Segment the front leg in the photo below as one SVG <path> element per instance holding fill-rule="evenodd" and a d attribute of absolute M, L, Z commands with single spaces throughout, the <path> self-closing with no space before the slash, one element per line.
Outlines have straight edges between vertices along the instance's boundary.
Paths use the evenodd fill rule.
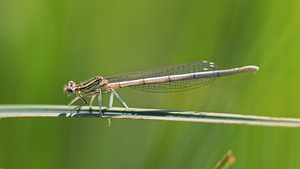
<path fill-rule="evenodd" d="M 81 99 L 83 102 L 83 104 L 77 106 L 72 110 L 80 109 L 80 107 L 81 107 L 86 104 L 87 104 L 87 102 L 83 97 L 78 95 L 78 96 L 71 101 L 68 105 L 70 106 L 71 105 L 76 101 L 79 99 Z"/>
<path fill-rule="evenodd" d="M 83 102 L 84 103 L 80 105 L 76 107 L 74 108 L 77 109 L 78 109 L 87 104 L 87 102 L 82 96 L 78 96 Z"/>
<path fill-rule="evenodd" d="M 73 103 L 79 99 L 81 98 L 78 96 L 74 98 L 68 105 L 69 106 L 73 104 Z"/>

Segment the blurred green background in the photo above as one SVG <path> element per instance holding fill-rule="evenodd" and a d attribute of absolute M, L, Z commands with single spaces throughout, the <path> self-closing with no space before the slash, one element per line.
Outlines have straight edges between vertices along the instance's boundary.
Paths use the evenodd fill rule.
<path fill-rule="evenodd" d="M 210 60 L 216 62 L 221 69 L 249 65 L 257 65 L 261 68 L 256 75 L 237 75 L 220 78 L 210 85 L 191 91 L 177 93 L 161 94 L 143 92 L 128 88 L 121 89 L 117 91 L 130 107 L 151 108 L 244 114 L 284 117 L 300 117 L 299 67 L 300 57 L 300 1 L 294 0 L 282 1 L 278 0 L 252 1 L 221 0 L 203 1 L 167 0 L 90 1 L 50 0 L 5 0 L 0 2 L 0 50 L 1 104 L 55 104 L 66 105 L 74 97 L 66 97 L 63 92 L 63 86 L 70 80 L 77 82 L 86 80 L 97 75 L 103 76 L 201 60 Z M 122 168 L 141 169 L 198 168 L 211 169 L 230 148 L 236 157 L 234 168 L 252 169 L 257 168 L 300 168 L 300 134 L 299 129 L 287 128 L 213 124 L 135 120 L 112 120 L 112 127 L 107 127 L 107 121 L 102 119 L 66 118 L 25 118 L 21 119 L 0 119 L 0 168 L 21 169 L 86 168 Z M 104 95 L 104 105 L 108 104 L 108 95 Z M 122 106 L 115 100 L 115 106 Z"/>

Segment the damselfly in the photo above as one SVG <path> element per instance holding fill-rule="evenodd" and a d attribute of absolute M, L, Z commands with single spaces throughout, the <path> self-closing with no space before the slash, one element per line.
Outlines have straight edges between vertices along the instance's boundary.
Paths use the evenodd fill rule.
<path fill-rule="evenodd" d="M 255 73 L 260 68 L 256 66 L 246 66 L 238 68 L 218 70 L 218 66 L 214 63 L 209 61 L 198 61 L 196 62 L 188 63 L 160 68 L 153 69 L 146 71 L 134 72 L 114 75 L 106 77 L 98 76 L 87 81 L 76 85 L 75 82 L 71 81 L 64 87 L 64 92 L 68 95 L 76 94 L 78 96 L 69 103 L 69 106 L 79 99 L 83 100 L 83 104 L 76 107 L 78 108 L 88 103 L 84 98 L 86 96 L 91 98 L 90 107 L 97 94 L 98 96 L 100 114 L 102 115 L 101 111 L 102 101 L 102 93 L 111 92 L 110 99 L 108 107 L 112 107 L 114 95 L 127 109 L 128 107 L 124 101 L 115 91 L 115 89 L 126 87 L 131 87 L 140 90 L 151 92 L 175 92 L 189 90 L 203 86 L 214 81 L 217 77 L 241 73 Z"/>

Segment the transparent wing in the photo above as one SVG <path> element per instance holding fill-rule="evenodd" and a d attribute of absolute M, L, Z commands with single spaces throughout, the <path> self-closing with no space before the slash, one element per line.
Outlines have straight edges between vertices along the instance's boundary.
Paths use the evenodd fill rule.
<path fill-rule="evenodd" d="M 147 71 L 133 72 L 121 74 L 113 75 L 104 78 L 110 83 L 126 81 L 130 80 L 143 79 L 147 78 L 164 76 L 190 73 L 208 71 L 218 70 L 218 66 L 212 62 L 208 61 L 198 61 L 194 62 L 177 65 L 164 67 L 161 68 L 151 69 Z M 131 88 L 144 91 L 165 93 L 168 92 L 177 92 L 182 91 L 189 90 L 203 86 L 214 81 L 217 77 L 206 77 L 208 78 L 194 79 L 166 82 L 162 83 L 148 84 L 136 86 L 131 86 Z"/>

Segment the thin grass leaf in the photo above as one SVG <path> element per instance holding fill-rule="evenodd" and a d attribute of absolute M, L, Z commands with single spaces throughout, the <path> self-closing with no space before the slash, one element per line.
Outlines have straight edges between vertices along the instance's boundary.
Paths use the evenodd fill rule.
<path fill-rule="evenodd" d="M 232 124 L 249 125 L 261 126 L 292 127 L 300 127 L 300 119 L 296 118 L 287 118 L 275 117 L 261 116 L 247 115 L 237 114 L 215 113 L 204 112 L 186 111 L 177 111 L 169 110 L 155 109 L 133 108 L 129 109 L 117 107 L 113 107 L 108 109 L 103 107 L 102 111 L 105 117 L 102 117 L 99 113 L 99 107 L 94 107 L 90 108 L 86 106 L 83 107 L 79 110 L 74 111 L 74 107 L 58 105 L 0 105 L 0 118 L 32 117 L 80 117 L 78 118 L 87 117 L 101 118 L 124 119 L 133 119 L 152 120 L 175 121 L 195 122 L 204 123 Z"/>
<path fill-rule="evenodd" d="M 232 167 L 232 166 L 235 162 L 235 158 L 232 154 L 232 152 L 233 151 L 229 150 L 216 165 L 214 168 L 215 169 L 228 169 Z"/>

